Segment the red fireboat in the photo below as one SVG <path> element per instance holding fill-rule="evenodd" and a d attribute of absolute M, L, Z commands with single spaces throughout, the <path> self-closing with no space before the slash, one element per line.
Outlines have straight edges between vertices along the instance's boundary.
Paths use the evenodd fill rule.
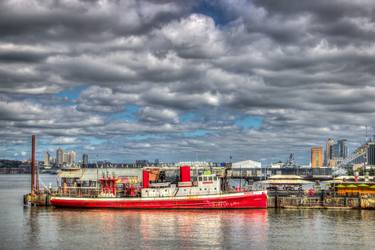
<path fill-rule="evenodd" d="M 239 209 L 262 208 L 267 208 L 267 191 L 244 191 L 238 190 L 235 192 L 224 192 L 221 188 L 221 179 L 214 174 L 203 174 L 198 176 L 196 181 L 192 182 L 190 175 L 190 166 L 182 166 L 180 169 L 180 180 L 176 185 L 169 182 L 157 183 L 150 183 L 149 178 L 149 170 L 143 169 L 143 186 L 138 192 L 133 187 L 129 187 L 126 191 L 124 197 L 118 197 L 116 193 L 116 178 L 101 178 L 101 192 L 95 197 L 85 197 L 53 196 L 50 201 L 53 206 L 60 207 L 89 208 L 109 208 L 132 209 Z"/>

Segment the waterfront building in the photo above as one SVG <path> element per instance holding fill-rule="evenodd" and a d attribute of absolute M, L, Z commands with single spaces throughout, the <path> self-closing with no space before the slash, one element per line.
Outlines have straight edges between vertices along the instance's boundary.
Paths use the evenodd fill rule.
<path fill-rule="evenodd" d="M 244 160 L 246 161 L 241 161 L 232 163 L 232 168 L 261 168 L 261 162 L 259 162 L 251 160 Z"/>
<path fill-rule="evenodd" d="M 369 196 L 367 195 L 374 196 L 375 194 L 375 178 L 370 176 L 341 176 L 334 179 L 334 180 L 331 184 L 332 188 L 336 189 L 339 196 L 360 196 L 364 195 Z"/>
<path fill-rule="evenodd" d="M 281 162 L 273 163 L 271 164 L 271 168 L 278 168 L 278 169 L 283 167 L 284 163 L 280 161 Z"/>
<path fill-rule="evenodd" d="M 319 147 L 315 147 L 311 148 L 311 164 L 312 168 L 323 167 L 323 159 L 322 155 L 324 154 L 322 152 L 323 150 L 321 146 Z"/>
<path fill-rule="evenodd" d="M 82 165 L 84 166 L 88 166 L 88 154 L 84 153 L 82 157 Z"/>
<path fill-rule="evenodd" d="M 64 150 L 60 148 L 58 148 L 56 152 L 56 162 L 58 165 L 62 165 L 64 162 Z"/>
<path fill-rule="evenodd" d="M 330 138 L 327 141 L 325 151 L 324 165 L 326 166 L 333 167 L 333 166 L 329 164 L 332 162 L 334 155 L 334 150 L 333 150 L 335 142 L 334 139 Z"/>
<path fill-rule="evenodd" d="M 375 166 L 375 142 L 370 142 L 368 143 L 367 154 L 367 164 L 371 166 Z"/>
<path fill-rule="evenodd" d="M 267 188 L 269 188 L 272 190 L 297 190 L 302 189 L 302 187 L 307 185 L 311 186 L 314 182 L 305 180 L 303 180 L 301 176 L 293 175 L 273 175 L 266 180 L 258 182 L 258 183 L 265 184 Z"/>
<path fill-rule="evenodd" d="M 50 155 L 48 151 L 47 150 L 44 154 L 44 167 L 47 167 L 47 169 L 50 165 Z"/>

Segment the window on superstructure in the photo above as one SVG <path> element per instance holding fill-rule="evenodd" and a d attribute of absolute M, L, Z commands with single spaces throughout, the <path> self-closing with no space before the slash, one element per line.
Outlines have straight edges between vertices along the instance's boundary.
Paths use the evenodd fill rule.
<path fill-rule="evenodd" d="M 202 177 L 199 177 L 199 181 L 202 181 Z"/>
<path fill-rule="evenodd" d="M 213 177 L 214 181 L 217 181 L 217 177 L 215 176 Z"/>
<path fill-rule="evenodd" d="M 207 178 L 209 179 L 207 180 L 212 181 L 212 177 L 211 176 Z"/>
<path fill-rule="evenodd" d="M 202 178 L 204 179 L 202 180 L 207 181 L 207 177 L 206 176 Z"/>

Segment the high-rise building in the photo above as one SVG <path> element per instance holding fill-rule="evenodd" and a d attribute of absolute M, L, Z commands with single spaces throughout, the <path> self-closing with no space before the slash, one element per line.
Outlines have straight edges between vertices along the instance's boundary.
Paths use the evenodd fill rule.
<path fill-rule="evenodd" d="M 346 139 L 340 139 L 342 140 L 338 140 L 336 144 L 334 144 L 333 149 L 334 154 L 334 158 L 340 160 L 344 159 L 348 156 L 348 152 L 347 141 Z"/>
<path fill-rule="evenodd" d="M 311 164 L 312 168 L 322 167 L 323 165 L 323 151 L 322 147 L 315 147 L 311 148 Z"/>
<path fill-rule="evenodd" d="M 47 150 L 44 154 L 44 165 L 45 167 L 49 167 L 50 165 L 50 155 L 48 151 Z"/>
<path fill-rule="evenodd" d="M 60 148 L 58 148 L 56 152 L 56 162 L 58 165 L 62 165 L 64 162 L 64 150 Z"/>
<path fill-rule="evenodd" d="M 75 151 L 71 151 L 69 152 L 65 152 L 63 155 L 63 163 L 65 163 L 72 164 L 76 162 L 76 153 Z"/>
<path fill-rule="evenodd" d="M 63 163 L 69 163 L 69 159 L 70 155 L 69 157 L 69 152 L 64 152 L 63 157 Z"/>
<path fill-rule="evenodd" d="M 340 145 L 340 157 L 342 157 L 344 159 L 348 157 L 348 151 L 347 140 L 345 139 L 341 139 L 343 140 L 338 140 L 338 144 Z"/>
<path fill-rule="evenodd" d="M 373 166 L 375 166 L 375 142 L 370 142 L 368 143 L 367 156 L 367 164 Z"/>
<path fill-rule="evenodd" d="M 68 161 L 69 160 L 68 162 L 71 164 L 75 163 L 76 161 L 76 152 L 75 151 L 71 151 L 70 150 L 69 155 Z"/>
<path fill-rule="evenodd" d="M 337 161 L 333 159 L 329 160 L 329 161 L 327 165 L 328 167 L 335 168 L 337 165 Z"/>
<path fill-rule="evenodd" d="M 335 142 L 332 138 L 329 138 L 327 141 L 326 145 L 325 154 L 324 165 L 332 167 L 330 163 L 334 156 L 334 152 L 333 150 Z"/>
<path fill-rule="evenodd" d="M 84 153 L 82 157 L 82 165 L 84 166 L 88 166 L 88 154 Z"/>

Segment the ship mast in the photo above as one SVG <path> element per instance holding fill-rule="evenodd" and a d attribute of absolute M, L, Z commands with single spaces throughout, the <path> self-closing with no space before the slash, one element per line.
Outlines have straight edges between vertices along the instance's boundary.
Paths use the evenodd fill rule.
<path fill-rule="evenodd" d="M 31 194 L 33 195 L 37 192 L 39 192 L 39 177 L 37 173 L 36 158 L 36 136 L 34 135 L 32 135 L 32 145 L 31 164 Z"/>

